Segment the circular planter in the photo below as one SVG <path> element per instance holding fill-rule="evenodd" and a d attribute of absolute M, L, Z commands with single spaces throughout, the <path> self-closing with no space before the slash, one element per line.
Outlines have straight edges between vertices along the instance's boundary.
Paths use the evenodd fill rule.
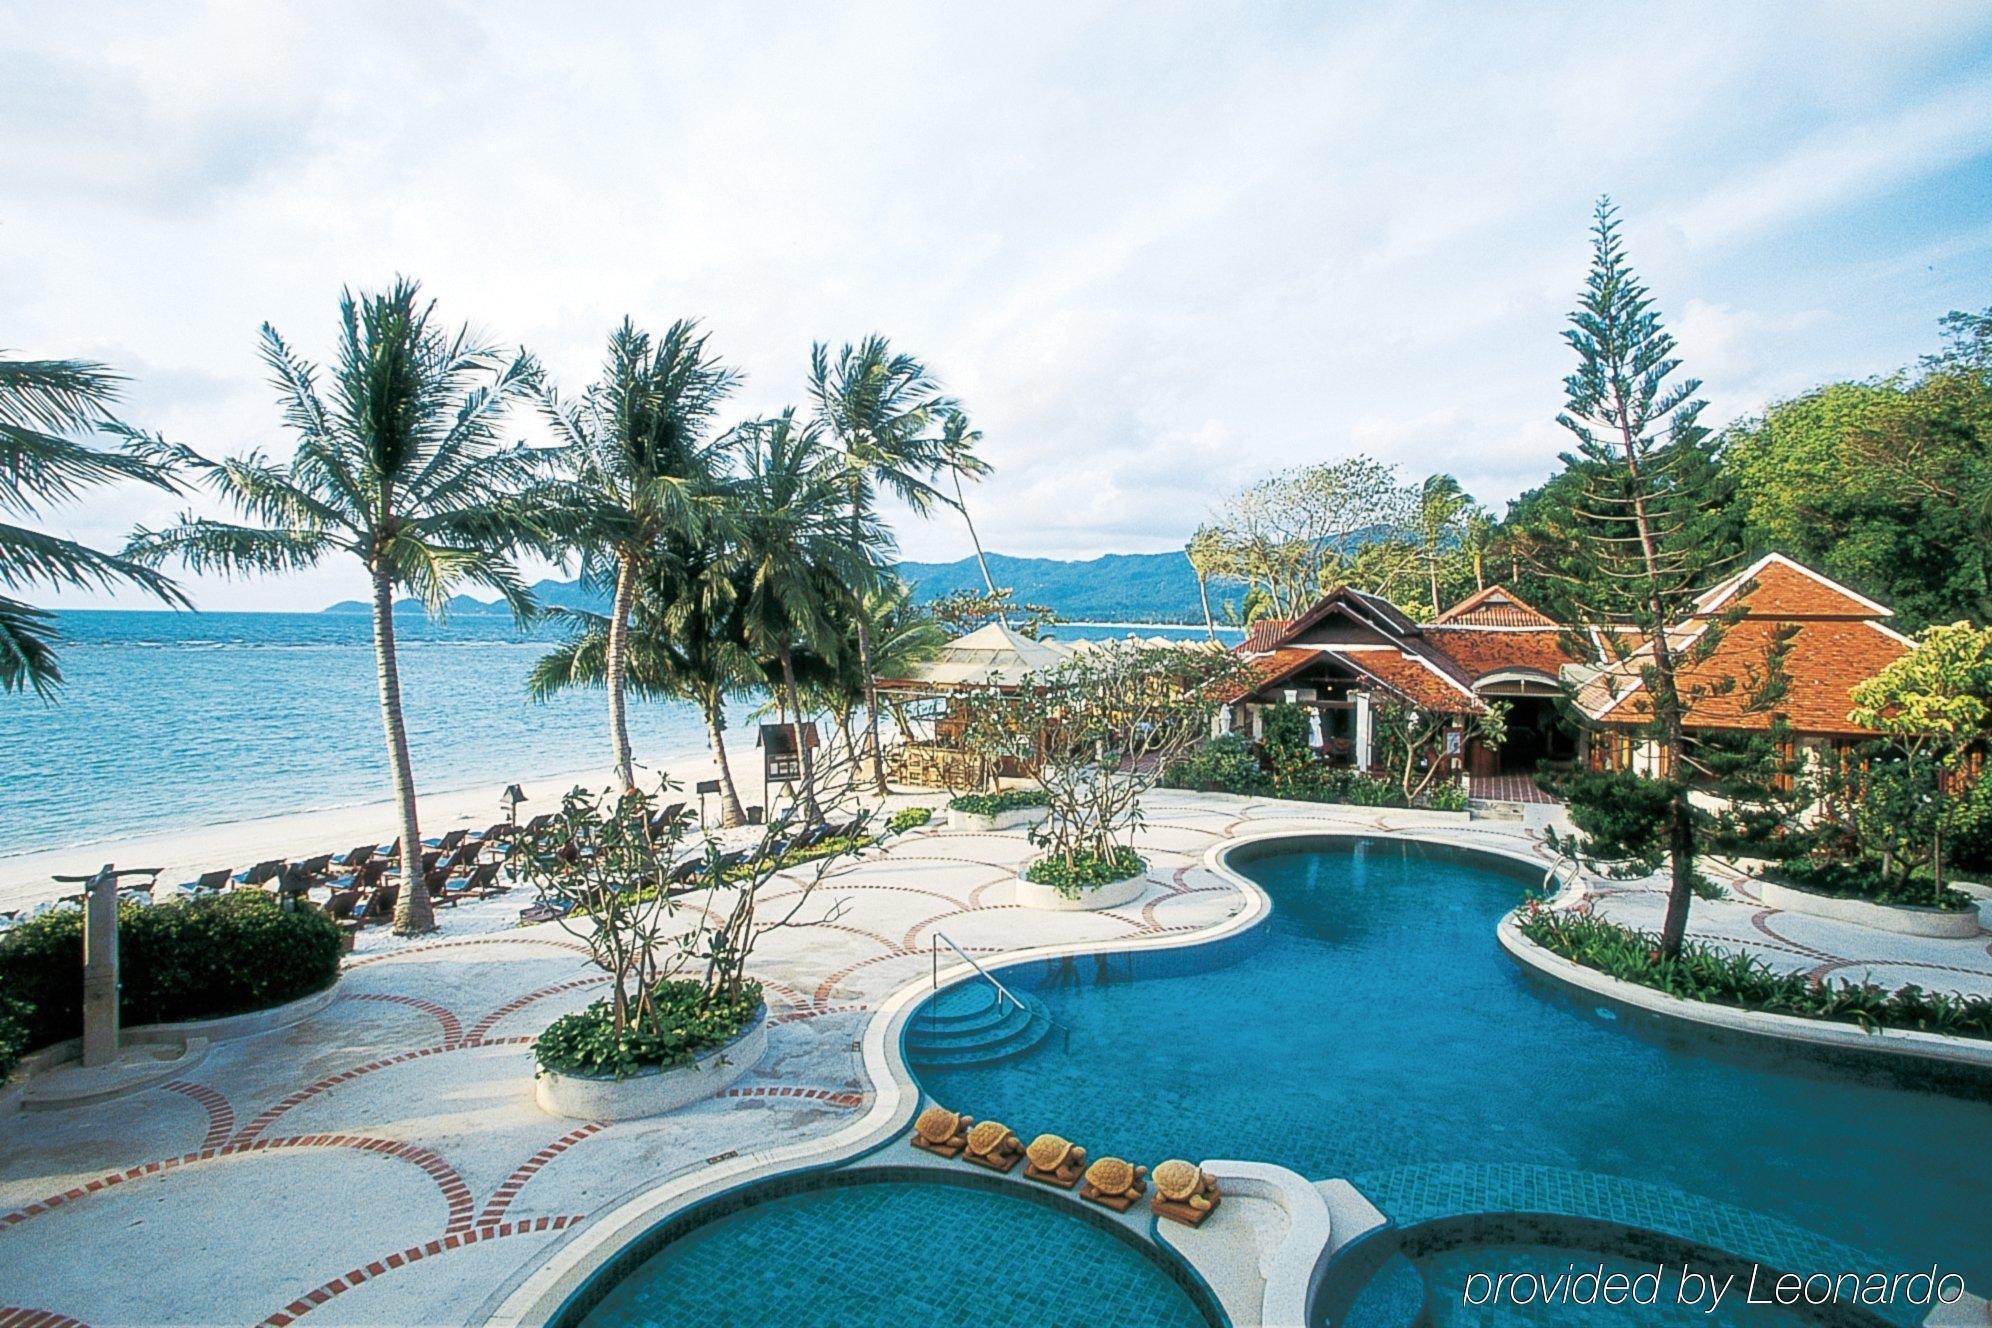
<path fill-rule="evenodd" d="M 595 1078 L 541 1070 L 535 1092 L 537 1105 L 548 1114 L 577 1119 L 616 1121 L 660 1115 L 693 1103 L 728 1088 L 759 1062 L 767 1043 L 767 1018 L 764 1006 L 751 1025 L 725 1044 L 695 1058 L 688 1064 L 645 1072 L 621 1079 Z"/>
<path fill-rule="evenodd" d="M 1877 903 L 1872 901 L 1826 895 L 1767 880 L 1759 880 L 1761 902 L 1773 908 L 1836 920 L 1895 933 L 1931 938 L 1974 939 L 1981 928 L 1977 907 L 1954 910 L 1925 906 Z"/>
<path fill-rule="evenodd" d="M 965 812 L 950 808 L 947 813 L 949 829 L 959 831 L 989 833 L 1034 825 L 1044 820 L 1049 812 L 1044 805 L 1011 809 L 991 816 Z"/>
<path fill-rule="evenodd" d="M 1053 912 L 1094 911 L 1115 908 L 1132 902 L 1145 893 L 1149 884 L 1145 871 L 1128 879 L 1085 889 L 1075 898 L 1065 896 L 1054 887 L 1029 881 L 1020 874 L 1017 879 L 1015 901 L 1019 906 Z"/>

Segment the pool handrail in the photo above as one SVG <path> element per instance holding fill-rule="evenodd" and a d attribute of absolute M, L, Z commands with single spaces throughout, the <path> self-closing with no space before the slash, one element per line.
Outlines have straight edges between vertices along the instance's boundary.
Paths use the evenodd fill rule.
<path fill-rule="evenodd" d="M 932 986 L 938 990 L 939 947 L 943 943 L 999 992 L 997 1008 L 1000 1014 L 1004 1009 L 1003 1001 L 1007 999 L 1028 1013 L 1035 1013 L 998 979 L 944 933 L 937 931 L 933 932 L 930 944 L 933 964 Z M 1043 1017 L 1055 1026 L 1065 1027 L 1047 1013 Z"/>

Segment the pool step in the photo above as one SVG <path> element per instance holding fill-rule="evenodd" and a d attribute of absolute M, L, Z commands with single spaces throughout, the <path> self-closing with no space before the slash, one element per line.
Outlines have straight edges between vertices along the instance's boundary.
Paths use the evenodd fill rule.
<path fill-rule="evenodd" d="M 961 1067 L 993 1063 L 1024 1054 L 1038 1044 L 1052 1027 L 1043 1003 L 1027 994 L 1014 1001 L 1001 997 L 989 983 L 975 982 L 950 990 L 913 1017 L 906 1030 L 905 1043 L 908 1058 L 917 1065 Z"/>

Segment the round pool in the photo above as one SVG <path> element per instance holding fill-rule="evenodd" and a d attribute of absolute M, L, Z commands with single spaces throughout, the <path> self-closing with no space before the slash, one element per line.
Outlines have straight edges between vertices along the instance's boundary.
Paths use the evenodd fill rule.
<path fill-rule="evenodd" d="M 1053 1210 L 1057 1197 L 994 1189 L 980 1178 L 918 1179 L 909 1171 L 886 1169 L 789 1178 L 729 1195 L 682 1214 L 640 1244 L 633 1267 L 606 1269 L 597 1279 L 610 1287 L 580 1322 L 586 1328 L 757 1328 L 769 1324 L 789 1328 L 904 1328 L 908 1325 L 984 1325 L 1035 1328 L 1062 1323 L 1151 1325 L 1155 1328 L 1209 1328 L 1217 1321 L 1214 1305 L 1166 1255 L 1136 1245 L 1132 1237 L 1083 1212 Z"/>
<path fill-rule="evenodd" d="M 1244 937 L 1203 947 L 1035 962 L 1004 968 L 1001 978 L 1053 1021 L 1034 1034 L 994 1040 L 986 1057 L 948 1032 L 949 991 L 909 1024 L 911 1067 L 933 1099 L 1029 1136 L 1044 1129 L 1133 1160 L 1237 1158 L 1277 1162 L 1311 1178 L 1348 1177 L 1401 1225 L 1464 1211 L 1571 1211 L 1684 1233 L 1721 1249 L 1773 1247 L 1794 1261 L 1856 1258 L 1910 1271 L 1937 1262 L 1982 1295 L 1992 1290 L 1992 1248 L 1979 1221 L 1992 1179 L 1992 1100 L 1983 1083 L 1846 1063 L 1765 1039 L 1715 1041 L 1695 1028 L 1609 1009 L 1530 976 L 1499 949 L 1494 925 L 1541 872 L 1488 855 L 1390 838 L 1314 838 L 1254 846 L 1231 864 L 1263 887 L 1275 905 L 1268 921 Z"/>

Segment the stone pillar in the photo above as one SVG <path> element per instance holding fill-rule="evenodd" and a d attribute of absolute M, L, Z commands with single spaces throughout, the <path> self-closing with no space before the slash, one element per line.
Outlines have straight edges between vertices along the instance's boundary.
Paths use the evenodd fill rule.
<path fill-rule="evenodd" d="M 118 886 L 110 864 L 86 886 L 84 948 L 82 1064 L 89 1069 L 117 1061 L 120 1047 L 118 959 Z"/>
<path fill-rule="evenodd" d="M 1354 696 L 1355 710 L 1354 760 L 1358 771 L 1368 771 L 1372 763 L 1373 736 L 1369 692 L 1359 691 Z"/>

